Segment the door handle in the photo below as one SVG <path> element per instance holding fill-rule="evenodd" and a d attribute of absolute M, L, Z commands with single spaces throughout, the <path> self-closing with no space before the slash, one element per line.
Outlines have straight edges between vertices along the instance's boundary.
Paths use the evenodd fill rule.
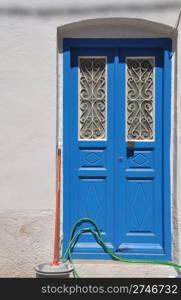
<path fill-rule="evenodd" d="M 121 161 L 123 161 L 123 156 L 120 156 L 118 159 Z"/>

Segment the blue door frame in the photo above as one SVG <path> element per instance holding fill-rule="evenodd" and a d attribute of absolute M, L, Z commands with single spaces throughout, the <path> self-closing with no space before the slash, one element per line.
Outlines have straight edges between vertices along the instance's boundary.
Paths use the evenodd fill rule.
<path fill-rule="evenodd" d="M 172 44 L 170 39 L 64 39 L 64 50 L 63 57 L 64 65 L 63 140 L 63 250 L 65 252 L 72 224 L 82 217 L 90 217 L 95 216 L 95 220 L 101 228 L 104 239 L 109 247 L 119 255 L 130 258 L 167 260 L 171 258 L 170 207 L 170 99 L 171 71 L 171 54 Z M 155 113 L 155 142 L 138 142 L 133 143 L 135 150 L 131 158 L 127 156 L 127 146 L 125 138 L 125 62 L 126 56 L 154 56 L 156 60 L 155 71 L 156 108 Z M 78 56 L 107 56 L 108 87 L 107 92 L 107 117 L 108 121 L 107 130 L 107 141 L 78 141 Z M 136 193 L 144 186 L 148 193 L 146 206 L 153 205 L 149 212 L 148 223 L 140 234 L 130 228 L 134 229 L 132 210 L 130 208 L 132 194 Z M 84 234 L 79 240 L 74 250 L 73 257 L 91 259 L 110 259 L 109 255 L 103 251 L 90 234 Z M 137 169 L 137 173 L 130 167 L 134 156 L 141 154 L 149 158 L 155 164 L 145 169 Z M 101 158 L 93 168 L 85 164 L 85 157 L 92 153 Z M 109 157 L 119 157 L 121 153 L 125 161 L 124 169 L 120 163 L 115 162 Z M 153 228 L 152 232 L 147 231 L 146 227 Z M 142 209 L 140 203 L 136 209 Z M 120 188 L 120 177 L 122 179 Z M 154 150 L 154 157 L 151 150 Z M 84 203 L 86 199 L 86 208 Z"/>

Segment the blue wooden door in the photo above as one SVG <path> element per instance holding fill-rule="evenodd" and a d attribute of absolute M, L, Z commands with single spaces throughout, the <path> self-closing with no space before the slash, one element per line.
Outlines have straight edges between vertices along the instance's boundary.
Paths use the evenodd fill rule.
<path fill-rule="evenodd" d="M 70 39 L 65 42 L 64 57 L 64 147 L 63 155 L 64 166 L 63 170 L 64 178 L 64 206 L 63 229 L 64 236 L 63 247 L 65 252 L 71 227 L 78 219 L 87 217 L 96 221 L 108 246 L 120 256 L 136 258 L 170 259 L 170 249 L 169 172 L 169 77 L 170 61 L 169 54 L 170 40 L 161 40 L 162 48 L 158 45 L 158 40 L 149 42 L 147 46 L 140 40 L 114 40 L 110 43 L 98 43 L 92 40 L 90 44 L 83 40 Z M 109 258 L 90 233 L 85 233 L 79 239 L 74 249 L 74 257 L 81 258 Z M 70 47 L 71 42 L 75 45 Z"/>

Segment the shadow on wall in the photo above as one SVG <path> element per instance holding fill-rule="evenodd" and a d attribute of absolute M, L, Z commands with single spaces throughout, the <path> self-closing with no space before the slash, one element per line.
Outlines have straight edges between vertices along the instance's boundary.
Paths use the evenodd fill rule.
<path fill-rule="evenodd" d="M 111 13 L 119 11 L 126 12 L 132 11 L 139 12 L 144 12 L 145 10 L 154 11 L 159 11 L 161 12 L 167 10 L 172 11 L 180 8 L 180 3 L 167 1 L 163 3 L 150 3 L 142 5 L 138 3 L 134 4 L 126 4 L 120 5 L 116 3 L 112 3 L 111 5 L 103 5 L 85 6 L 80 7 L 74 6 L 68 7 L 68 8 L 64 6 L 39 8 L 29 8 L 22 6 L 4 6 L 0 7 L 0 16 L 23 16 L 32 17 L 30 16 L 37 17 L 53 17 L 58 16 L 87 14 L 87 12 L 92 13 Z"/>

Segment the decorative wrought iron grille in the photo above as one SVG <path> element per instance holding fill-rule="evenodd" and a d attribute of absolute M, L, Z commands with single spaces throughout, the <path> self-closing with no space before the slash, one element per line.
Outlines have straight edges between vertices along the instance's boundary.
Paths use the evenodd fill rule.
<path fill-rule="evenodd" d="M 154 104 L 154 78 L 153 73 L 154 67 L 154 58 L 145 58 L 127 58 L 127 122 L 127 140 L 153 140 Z"/>
<path fill-rule="evenodd" d="M 106 138 L 106 58 L 98 57 L 91 57 L 85 58 L 79 57 L 79 139 L 97 140 Z"/>

